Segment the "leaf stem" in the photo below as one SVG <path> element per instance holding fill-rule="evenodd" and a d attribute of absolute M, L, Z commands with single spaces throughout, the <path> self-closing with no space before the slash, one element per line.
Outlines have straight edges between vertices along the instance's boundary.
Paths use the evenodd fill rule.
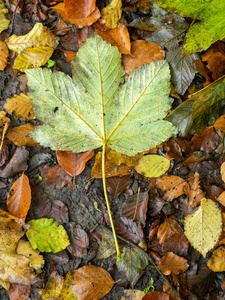
<path fill-rule="evenodd" d="M 104 141 L 103 145 L 102 158 L 102 176 L 103 184 L 104 194 L 106 202 L 106 204 L 109 216 L 112 229 L 115 242 L 116 249 L 117 253 L 117 261 L 121 261 L 121 258 L 119 246 L 113 221 L 110 207 L 108 198 L 106 184 L 105 167 L 105 158 L 106 148 L 106 144 Z"/>

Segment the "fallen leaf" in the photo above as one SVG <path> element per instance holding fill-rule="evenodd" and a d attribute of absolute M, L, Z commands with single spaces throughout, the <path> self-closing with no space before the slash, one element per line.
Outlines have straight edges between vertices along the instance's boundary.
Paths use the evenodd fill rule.
<path fill-rule="evenodd" d="M 123 58 L 123 64 L 125 68 L 127 74 L 131 74 L 131 73 L 135 68 L 139 68 L 141 65 L 146 64 L 150 64 L 152 61 L 157 60 L 163 60 L 165 56 L 163 51 L 161 47 L 156 44 L 150 43 L 151 42 L 148 43 L 143 40 L 137 40 L 131 43 L 131 54 L 126 54 Z"/>
<path fill-rule="evenodd" d="M 97 241 L 99 245 L 96 256 L 96 259 L 105 259 L 109 257 L 115 253 L 116 251 L 115 243 L 114 241 L 112 231 L 107 228 L 103 226 L 99 226 L 95 231 L 93 234 L 94 237 Z"/>
<path fill-rule="evenodd" d="M 114 197 L 118 197 L 122 192 L 130 187 L 133 181 L 132 176 L 130 173 L 129 175 L 121 176 L 114 176 L 106 179 L 107 191 Z"/>
<path fill-rule="evenodd" d="M 60 251 L 66 248 L 70 243 L 69 244 L 69 239 L 65 230 L 64 227 L 57 222 L 53 219 L 41 218 L 42 219 L 32 220 L 27 223 L 30 225 L 30 229 L 26 232 L 26 235 L 31 244 L 33 249 L 37 249 L 41 251 L 42 252 L 51 252 L 55 253 Z"/>
<path fill-rule="evenodd" d="M 84 27 L 80 30 L 78 38 L 79 47 L 83 46 L 85 42 L 88 39 L 86 38 L 91 38 L 93 35 L 95 31 L 94 27 L 92 26 L 88 26 L 90 27 Z"/>
<path fill-rule="evenodd" d="M 163 207 L 166 203 L 165 201 L 157 196 L 156 196 L 152 199 L 150 199 L 148 207 L 148 215 L 152 217 L 157 216 L 155 215 L 159 214 Z"/>
<path fill-rule="evenodd" d="M 72 18 L 80 19 L 82 18 L 86 18 L 95 10 L 96 6 L 95 2 L 97 1 L 95 0 L 83 0 L 79 2 L 75 0 L 64 0 L 65 8 L 65 12 L 67 16 L 67 17 Z"/>
<path fill-rule="evenodd" d="M 183 231 L 179 224 L 178 223 L 174 218 L 170 217 L 171 218 L 166 218 L 165 220 L 160 226 L 158 230 L 157 235 L 158 240 L 161 245 L 165 242 L 166 238 L 170 236 L 175 234 L 179 234 L 183 235 Z"/>
<path fill-rule="evenodd" d="M 151 154 L 153 155 L 147 155 L 141 158 L 138 162 L 134 169 L 143 176 L 152 178 L 154 177 L 158 177 L 162 175 L 169 169 L 170 165 L 170 160 L 169 160 L 163 156 Z"/>
<path fill-rule="evenodd" d="M 96 31 L 103 39 L 104 40 L 108 41 L 112 46 L 117 46 L 119 50 L 122 54 L 130 54 L 131 52 L 131 45 L 129 33 L 127 27 L 122 23 L 118 23 L 117 27 L 114 29 L 108 29 L 98 22 L 94 24 L 94 26 Z"/>
<path fill-rule="evenodd" d="M 57 165 L 52 168 L 48 167 L 50 166 L 45 166 L 42 170 L 41 176 L 42 176 L 44 182 L 48 185 L 54 188 L 60 188 L 66 185 L 71 183 L 71 176 L 67 174 L 64 170 L 60 165 Z"/>
<path fill-rule="evenodd" d="M 122 296 L 120 300 L 142 300 L 143 296 L 144 298 L 143 292 L 139 290 L 130 289 L 128 290 L 124 290 L 124 296 Z"/>
<path fill-rule="evenodd" d="M 0 33 L 6 29 L 8 28 L 10 22 L 6 17 L 5 15 L 9 14 L 8 13 L 8 9 L 6 8 L 3 0 L 1 0 L 0 3 Z"/>
<path fill-rule="evenodd" d="M 225 191 L 223 191 L 219 196 L 217 199 L 218 202 L 225 207 Z"/>
<path fill-rule="evenodd" d="M 225 183 L 225 162 L 223 162 L 220 168 L 221 175 L 222 177 L 222 179 Z"/>
<path fill-rule="evenodd" d="M 14 113 L 16 117 L 20 118 L 27 121 L 32 119 L 34 118 L 34 114 L 32 110 L 33 106 L 28 96 L 22 93 L 22 94 L 14 96 L 14 97 L 7 98 L 6 103 L 4 107 L 5 111 L 9 113 Z"/>
<path fill-rule="evenodd" d="M 159 188 L 166 191 L 166 192 L 163 197 L 165 199 L 168 201 L 172 201 L 173 199 L 178 197 L 184 194 L 184 189 L 187 183 L 186 180 L 182 179 L 181 177 L 172 175 L 173 176 L 168 176 L 162 177 L 157 179 L 156 183 Z"/>
<path fill-rule="evenodd" d="M 46 285 L 44 289 L 39 289 L 38 292 L 40 296 L 44 299 L 53 298 L 59 298 L 61 293 L 62 288 L 64 283 L 64 279 L 63 276 L 59 275 L 57 271 L 53 271 L 50 275 L 50 276 Z"/>
<path fill-rule="evenodd" d="M 75 223 L 70 222 L 68 225 L 68 229 L 67 231 L 69 235 L 70 239 L 70 244 L 67 248 L 70 253 L 74 256 L 77 257 L 82 257 L 84 258 L 87 254 L 87 249 L 89 246 L 89 238 L 86 232 L 81 228 L 75 226 Z"/>
<path fill-rule="evenodd" d="M 6 112 L 4 111 L 0 111 L 0 127 L 4 125 L 5 123 L 10 121 L 10 119 L 6 116 Z"/>
<path fill-rule="evenodd" d="M 66 58 L 69 62 L 71 62 L 75 60 L 76 56 L 77 53 L 72 51 L 63 50 L 63 52 Z"/>
<path fill-rule="evenodd" d="M 204 195 L 202 191 L 200 186 L 199 179 L 200 177 L 198 172 L 197 172 L 189 174 L 188 183 L 185 187 L 184 190 L 185 193 L 188 197 L 188 203 L 190 208 L 195 208 L 201 203 L 201 199 L 204 198 Z"/>
<path fill-rule="evenodd" d="M 207 153 L 210 153 L 216 150 L 219 144 L 220 139 L 218 135 L 213 127 L 206 127 L 202 132 L 200 136 L 199 137 L 196 133 L 193 137 L 191 141 L 192 141 L 192 148 L 194 151 L 199 150 L 203 151 Z"/>
<path fill-rule="evenodd" d="M 19 300 L 17 299 L 23 300 L 27 300 L 30 294 L 31 290 L 31 286 L 30 285 L 24 286 L 26 285 L 11 284 L 9 289 L 8 292 L 8 293 L 10 300 Z"/>
<path fill-rule="evenodd" d="M 23 219 L 24 222 L 30 206 L 31 202 L 31 190 L 28 177 L 24 174 L 21 175 L 15 182 L 11 188 L 11 193 L 8 193 L 7 198 L 7 207 L 9 212 L 13 215 L 19 218 Z"/>
<path fill-rule="evenodd" d="M 161 246 L 161 249 L 163 254 L 166 252 L 172 252 L 180 256 L 186 256 L 187 258 L 188 254 L 189 244 L 187 239 L 184 234 L 183 230 L 182 230 L 178 233 L 177 233 L 167 236 L 167 237 L 164 242 Z"/>
<path fill-rule="evenodd" d="M 32 147 L 36 145 L 38 143 L 29 137 L 26 136 L 33 131 L 37 126 L 35 126 L 29 123 L 26 123 L 28 124 L 17 126 L 19 127 L 15 127 L 8 132 L 6 136 L 7 138 L 15 144 L 20 147 L 23 146 L 28 147 Z"/>
<path fill-rule="evenodd" d="M 80 174 L 84 169 L 87 161 L 91 159 L 94 155 L 94 150 L 89 150 L 91 151 L 87 151 L 81 154 L 77 154 L 70 151 L 56 151 L 57 160 L 58 162 L 62 167 L 70 176 L 74 177 Z"/>
<path fill-rule="evenodd" d="M 20 8 L 22 5 L 22 10 L 20 14 L 24 16 L 24 18 L 28 18 L 29 20 L 36 21 L 40 22 L 45 21 L 48 19 L 48 12 L 47 14 L 48 7 L 44 5 L 41 1 L 42 0 L 23 0 L 18 3 L 20 4 L 16 6 L 17 10 L 19 5 Z M 46 1 L 45 4 L 47 4 Z M 55 30 L 55 27 L 54 28 Z"/>
<path fill-rule="evenodd" d="M 223 131 L 225 131 L 225 115 L 223 115 L 219 117 L 213 125 L 216 129 Z"/>
<path fill-rule="evenodd" d="M 181 300 L 183 299 L 179 297 L 179 294 L 174 291 L 168 283 L 164 281 L 163 286 L 163 291 L 167 294 L 168 294 L 170 298 L 168 299 L 173 300 Z"/>
<path fill-rule="evenodd" d="M 121 10 L 122 5 L 122 1 L 120 0 L 112 0 L 109 5 L 108 5 L 102 9 L 101 14 L 101 22 L 106 25 L 106 27 L 113 29 L 117 27 L 117 24 L 122 14 L 122 8 Z"/>
<path fill-rule="evenodd" d="M 171 273 L 171 272 L 177 275 L 178 274 L 181 272 L 185 272 L 188 268 L 189 266 L 187 262 L 187 260 L 182 257 L 180 257 L 177 255 L 171 252 L 167 252 L 162 258 L 159 263 L 158 266 L 159 270 L 165 275 L 170 275 Z"/>
<path fill-rule="evenodd" d="M 2 72 L 5 68 L 7 64 L 7 59 L 9 54 L 7 46 L 4 42 L 0 40 L 0 69 Z M 0 13 L 1 15 L 1 11 Z M 0 25 L 1 27 L 1 23 Z"/>
<path fill-rule="evenodd" d="M 5 140 L 4 140 L 1 151 L 0 152 L 0 167 L 2 167 L 6 162 L 7 161 L 8 161 L 10 157 L 9 152 L 8 142 Z"/>
<path fill-rule="evenodd" d="M 47 218 L 54 218 L 55 220 L 56 221 L 61 224 L 70 222 L 69 221 L 69 215 L 67 206 L 61 201 L 59 200 L 54 200 L 56 201 L 52 201 L 51 205 L 51 209 L 48 215 L 47 214 Z"/>
<path fill-rule="evenodd" d="M 143 226 L 144 227 L 145 225 L 147 209 L 148 209 L 148 200 L 149 198 L 148 193 L 139 193 L 139 195 L 137 194 L 131 196 L 127 198 L 127 199 L 123 205 L 122 208 L 122 216 L 128 218 L 132 219 L 137 222 L 140 222 Z"/>
<path fill-rule="evenodd" d="M 105 296 L 112 288 L 114 284 L 114 282 L 110 274 L 102 268 L 95 266 L 91 265 L 87 265 L 77 270 L 71 283 L 73 295 L 80 300 L 98 300 Z"/>
<path fill-rule="evenodd" d="M 170 298 L 168 294 L 156 291 L 151 291 L 153 292 L 147 292 L 149 293 L 145 294 L 141 300 L 169 300 Z"/>
<path fill-rule="evenodd" d="M 225 271 L 225 251 L 224 247 L 220 246 L 222 247 L 220 247 L 213 251 L 213 253 L 211 257 L 208 261 L 207 263 L 207 267 L 214 272 L 221 272 Z"/>
<path fill-rule="evenodd" d="M 197 250 L 205 257 L 208 251 L 212 249 L 215 245 L 218 240 L 221 233 L 222 221 L 221 211 L 218 207 L 211 199 L 202 198 L 200 207 L 197 210 L 190 214 L 185 217 L 185 234 L 192 246 Z"/>

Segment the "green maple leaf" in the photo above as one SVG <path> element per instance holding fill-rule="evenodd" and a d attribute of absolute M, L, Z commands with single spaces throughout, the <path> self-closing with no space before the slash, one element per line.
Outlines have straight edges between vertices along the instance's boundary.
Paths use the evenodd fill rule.
<path fill-rule="evenodd" d="M 170 122 L 163 120 L 171 106 L 172 99 L 168 97 L 170 90 L 170 73 L 167 61 L 157 61 L 134 70 L 126 83 L 120 86 L 124 79 L 124 70 L 121 64 L 121 55 L 117 48 L 112 46 L 97 35 L 88 40 L 78 52 L 76 59 L 72 64 L 73 78 L 61 72 L 38 68 L 26 71 L 31 100 L 34 106 L 36 115 L 44 124 L 29 135 L 41 144 L 54 150 L 70 150 L 74 152 L 79 152 L 97 148 L 105 144 L 117 151 L 131 156 L 154 147 L 176 133 L 176 129 Z"/>
<path fill-rule="evenodd" d="M 181 14 L 192 18 L 201 21 L 195 23 L 188 31 L 186 37 L 187 39 L 184 50 L 184 54 L 188 54 L 200 51 L 205 50 L 210 47 L 211 44 L 219 40 L 222 40 L 225 36 L 225 20 L 224 16 L 225 6 L 225 2 L 220 0 L 156 0 L 155 2 L 161 6 L 173 12 Z"/>

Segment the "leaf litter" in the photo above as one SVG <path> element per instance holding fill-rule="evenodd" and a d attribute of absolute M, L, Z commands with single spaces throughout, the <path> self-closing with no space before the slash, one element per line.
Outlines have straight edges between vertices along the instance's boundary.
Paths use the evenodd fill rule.
<path fill-rule="evenodd" d="M 213 275 L 224 270 L 224 160 L 223 147 L 224 117 L 223 104 L 224 47 L 220 37 L 213 32 L 217 23 L 223 26 L 219 14 L 213 15 L 219 8 L 215 0 L 210 3 L 211 12 L 206 12 L 204 4 L 199 6 L 197 12 L 193 12 L 188 0 L 184 3 L 166 1 L 127 3 L 116 0 L 107 3 L 85 0 L 72 10 L 77 1 L 67 0 L 62 3 L 52 0 L 48 0 L 45 4 L 21 1 L 15 9 L 15 2 L 0 5 L 2 50 L 0 95 L 3 99 L 0 191 L 3 200 L 1 204 L 2 225 L 8 223 L 3 235 L 6 242 L 10 231 L 10 248 L 2 248 L 2 255 L 8 266 L 7 273 L 10 277 L 0 276 L 1 285 L 7 290 L 10 297 L 26 298 L 38 292 L 42 298 L 99 299 L 109 292 L 109 299 L 123 299 L 123 294 L 116 287 L 135 287 L 145 291 L 150 281 L 157 290 L 140 295 L 138 299 L 169 299 L 188 298 L 190 294 L 205 296 L 215 284 Z M 75 111 L 88 123 L 98 136 L 82 130 L 95 145 L 90 148 L 81 146 L 73 149 L 64 137 L 79 133 L 79 123 L 73 124 Z M 127 114 L 128 104 L 141 88 L 137 79 L 147 72 L 155 72 L 155 68 L 162 68 L 163 72 L 153 75 L 150 91 L 139 102 L 147 102 L 143 109 L 139 104 Z M 102 178 L 107 177 L 105 186 L 110 194 L 109 199 L 115 221 L 122 261 L 116 261 L 114 239 L 110 229 L 101 225 L 110 225 L 102 195 Z M 26 81 L 21 74 L 26 67 L 33 68 L 28 77 L 37 72 L 42 76 L 43 89 L 29 82 L 31 99 L 35 107 L 34 112 L 27 94 Z M 149 98 L 157 99 L 163 91 L 167 109 L 155 111 L 151 107 L 150 135 L 145 137 L 148 117 Z M 173 130 L 162 138 L 159 128 L 154 128 L 154 122 L 172 122 L 181 134 L 168 139 L 176 131 L 172 125 Z M 55 103 L 49 94 L 54 94 L 71 108 L 67 112 L 62 105 Z M 39 145 L 27 135 L 38 125 L 43 124 L 30 135 L 34 136 L 39 132 L 38 139 L 45 147 Z M 203 30 L 204 41 L 196 34 L 191 41 L 190 36 L 198 28 Z M 4 78 L 6 68 L 16 78 L 23 80 L 17 85 L 14 77 Z M 21 267 L 17 276 L 13 273 L 15 258 Z M 110 281 L 110 273 L 114 280 L 109 285 L 99 278 L 100 274 Z M 34 227 L 35 234 L 28 243 L 24 233 L 28 235 Z M 96 106 L 101 97 L 105 103 L 103 111 Z M 96 62 L 96 50 L 104 49 L 99 55 L 100 70 Z M 43 269 L 48 274 L 45 279 L 36 279 Z M 136 139 L 127 140 L 129 130 L 137 135 Z M 30 24 L 18 21 L 19 15 L 28 18 Z M 53 6 L 60 15 L 46 11 Z M 79 99 L 79 112 L 72 100 Z M 46 63 L 50 57 L 56 63 L 51 66 Z M 113 63 L 108 60 L 114 48 Z M 203 13 L 207 14 L 203 21 L 198 19 Z M 57 141 L 59 131 L 61 140 L 58 148 Z M 194 53 L 193 49 L 203 50 L 200 54 Z M 17 236 L 13 234 L 15 230 L 23 231 Z M 101 153 L 97 148 L 101 145 L 105 148 Z M 45 65 L 48 69 L 38 69 L 40 65 Z M 211 22 L 211 28 L 206 29 L 207 22 Z M 67 58 L 72 62 L 72 67 L 66 68 L 69 64 Z M 73 79 L 58 70 L 71 74 Z M 106 93 L 101 93 L 99 82 Z M 35 22 L 46 21 L 45 26 Z M 163 121 L 169 109 L 171 114 Z M 123 99 L 123 107 L 117 99 Z M 101 132 L 105 123 L 105 135 Z M 165 10 L 155 5 L 164 5 Z M 198 232 L 199 227 L 203 228 L 202 233 Z M 99 38 L 94 31 L 100 35 L 104 41 Z M 170 81 L 175 89 L 169 87 Z M 2 264 L 3 274 L 6 266 Z M 125 70 L 120 65 L 122 60 Z M 12 49 L 10 55 L 7 48 Z M 200 253 L 207 258 L 202 259 Z M 0 289 L 1 297 L 4 290 Z M 100 118 L 99 112 L 104 112 Z"/>

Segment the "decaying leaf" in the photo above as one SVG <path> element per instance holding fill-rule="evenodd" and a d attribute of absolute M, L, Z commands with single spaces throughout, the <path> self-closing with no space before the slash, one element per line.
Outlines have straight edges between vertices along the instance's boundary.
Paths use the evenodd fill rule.
<path fill-rule="evenodd" d="M 5 15 L 8 13 L 8 9 L 5 7 L 4 0 L 1 0 L 0 3 L 0 32 L 1 32 L 8 28 L 8 26 L 10 22 L 6 17 Z"/>
<path fill-rule="evenodd" d="M 124 296 L 121 297 L 121 300 L 141 300 L 143 297 L 144 296 L 142 291 L 138 290 L 131 289 L 127 290 L 124 290 Z"/>
<path fill-rule="evenodd" d="M 69 239 L 67 234 L 65 230 L 62 225 L 58 224 L 54 219 L 40 218 L 42 219 L 32 220 L 27 223 L 30 224 L 30 228 L 26 233 L 26 235 L 31 244 L 33 248 L 33 249 L 37 249 L 43 252 L 51 252 L 55 253 L 60 251 L 66 248 L 69 244 Z"/>
<path fill-rule="evenodd" d="M 146 177 L 155 178 L 153 177 L 158 177 L 162 175 L 169 169 L 170 165 L 170 160 L 162 156 L 158 155 L 150 154 L 152 155 L 147 155 L 143 157 L 140 159 L 135 167 L 135 170 Z"/>
<path fill-rule="evenodd" d="M 155 60 L 163 60 L 165 56 L 163 51 L 161 47 L 156 44 L 150 43 L 148 43 L 143 40 L 137 40 L 131 43 L 131 54 L 128 54 L 123 57 L 123 64 L 125 68 L 127 74 L 131 74 L 131 73 L 135 68 L 139 68 L 142 64 L 150 63 Z"/>
<path fill-rule="evenodd" d="M 71 183 L 71 176 L 59 165 L 57 165 L 51 168 L 49 166 L 45 166 L 42 170 L 41 176 L 42 176 L 44 182 L 48 185 L 54 188 L 61 188 L 66 185 L 70 183 Z"/>
<path fill-rule="evenodd" d="M 7 206 L 8 210 L 10 213 L 18 218 L 22 218 L 24 222 L 30 206 L 31 202 L 31 191 L 28 177 L 24 174 L 22 174 L 22 176 L 18 178 L 11 188 L 12 192 L 7 195 Z"/>
<path fill-rule="evenodd" d="M 7 64 L 7 59 L 9 54 L 7 46 L 4 42 L 0 40 L 0 69 L 2 72 L 5 68 Z M 0 5 L 1 7 L 1 3 Z M 0 13 L 1 14 L 1 11 Z M 1 16 L 0 17 L 1 19 Z"/>
<path fill-rule="evenodd" d="M 120 177 L 122 176 L 114 176 L 106 179 L 107 191 L 114 197 L 118 197 L 122 192 L 130 187 L 133 181 L 132 179 L 132 175 L 130 174 Z"/>
<path fill-rule="evenodd" d="M 63 286 L 64 280 L 63 276 L 60 276 L 57 271 L 53 271 L 50 275 L 50 276 L 44 290 L 39 289 L 38 291 L 40 295 L 43 299 L 53 298 L 57 298 L 60 297 L 61 291 Z"/>
<path fill-rule="evenodd" d="M 225 250 L 223 246 L 222 246 L 218 248 L 213 252 L 213 253 L 211 257 L 207 263 L 207 267 L 214 272 L 221 272 L 225 271 Z"/>
<path fill-rule="evenodd" d="M 117 27 L 117 24 L 122 14 L 122 8 L 121 10 L 122 5 L 122 1 L 120 0 L 112 0 L 109 5 L 108 5 L 102 9 L 101 14 L 101 22 L 103 23 L 109 28 L 113 29 Z"/>
<path fill-rule="evenodd" d="M 182 257 L 180 257 L 177 255 L 171 252 L 167 252 L 162 258 L 159 263 L 158 266 L 158 267 L 164 275 L 170 275 L 172 271 L 174 274 L 178 274 L 181 272 L 185 272 L 188 268 L 189 267 L 187 261 L 187 260 Z"/>
<path fill-rule="evenodd" d="M 36 141 L 29 137 L 26 137 L 38 126 L 35 126 L 29 123 L 26 123 L 28 124 L 18 126 L 11 129 L 6 136 L 7 138 L 15 144 L 20 147 L 22 146 L 29 147 L 35 146 L 37 143 Z"/>
<path fill-rule="evenodd" d="M 68 231 L 67 231 L 69 235 L 70 239 L 70 244 L 67 248 L 70 253 L 76 257 L 85 257 L 87 254 L 87 249 L 89 246 L 89 238 L 87 234 L 82 228 L 76 227 L 74 223 L 70 222 L 69 224 Z"/>
<path fill-rule="evenodd" d="M 34 118 L 34 114 L 32 110 L 33 106 L 30 101 L 29 97 L 23 93 L 19 95 L 16 95 L 13 97 L 8 98 L 4 107 L 5 111 L 9 113 L 15 113 L 15 116 L 19 117 L 23 120 L 30 120 Z"/>
<path fill-rule="evenodd" d="M 190 174 L 188 180 L 188 184 L 186 185 L 184 190 L 186 195 L 188 196 L 188 201 L 190 208 L 196 208 L 200 203 L 202 198 L 204 198 L 204 194 L 201 189 L 199 181 L 199 177 L 200 177 L 198 172 L 196 172 Z"/>
<path fill-rule="evenodd" d="M 221 232 L 222 220 L 221 212 L 217 205 L 211 199 L 202 198 L 200 207 L 197 210 L 190 214 L 185 217 L 185 234 L 189 241 L 193 246 L 197 250 L 205 257 L 208 251 L 212 249 L 215 245 L 219 238 Z"/>
<path fill-rule="evenodd" d="M 168 294 L 156 291 L 151 291 L 153 292 L 147 292 L 149 293 L 145 294 L 141 300 L 169 300 L 170 298 Z"/>
<path fill-rule="evenodd" d="M 165 190 L 166 192 L 163 197 L 168 200 L 171 201 L 175 198 L 179 197 L 180 195 L 184 194 L 184 189 L 186 185 L 187 184 L 185 180 L 178 176 L 171 175 L 173 176 L 168 176 L 162 177 L 157 179 L 156 183 L 159 188 Z"/>

